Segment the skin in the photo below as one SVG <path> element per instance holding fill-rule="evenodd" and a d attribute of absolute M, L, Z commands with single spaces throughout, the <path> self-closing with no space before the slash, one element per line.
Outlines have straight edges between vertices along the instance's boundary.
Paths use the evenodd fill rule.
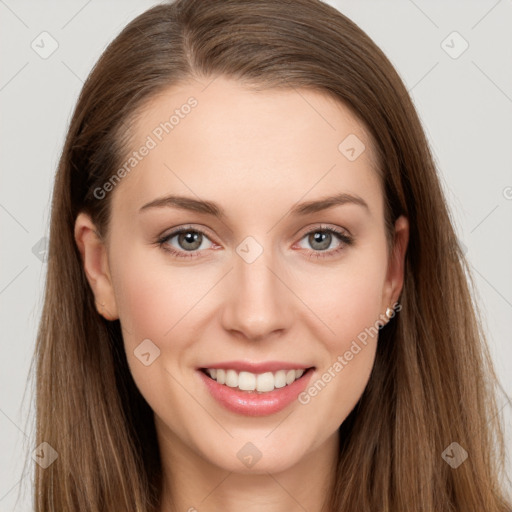
<path fill-rule="evenodd" d="M 153 410 L 164 469 L 162 512 L 195 510 L 202 511 L 319 511 L 333 477 L 338 447 L 337 429 L 358 401 L 368 381 L 374 361 L 377 337 L 369 338 L 367 343 L 306 406 L 296 401 L 279 413 L 261 417 L 243 416 L 226 410 L 212 398 L 194 368 L 213 362 L 233 360 L 295 362 L 316 368 L 310 382 L 315 383 L 351 345 L 361 331 L 374 325 L 397 300 L 403 285 L 403 269 L 409 229 L 406 217 L 397 219 L 393 247 L 388 251 L 384 221 L 384 199 L 381 184 L 374 167 L 375 158 L 371 140 L 363 126 L 346 107 L 319 92 L 308 90 L 269 90 L 257 93 L 237 82 L 220 77 L 210 82 L 191 81 L 171 88 L 148 103 L 134 126 L 134 149 L 141 146 L 157 125 L 194 95 L 199 104 L 112 190 L 112 216 L 108 237 L 99 240 L 89 216 L 81 212 L 76 221 L 75 236 L 100 313 L 110 320 L 120 318 L 128 361 L 135 382 Z M 217 202 L 227 213 L 222 220 L 207 214 L 164 207 L 138 212 L 142 205 L 170 193 Z M 357 194 L 369 207 L 349 203 L 304 216 L 286 215 L 295 204 L 341 193 Z M 156 243 L 158 237 L 188 224 L 207 233 L 199 249 L 193 250 L 176 236 L 165 243 L 184 253 L 196 252 L 193 258 L 177 258 Z M 321 227 L 335 227 L 354 237 L 351 245 L 344 244 L 334 234 L 326 250 L 307 233 Z M 367 147 L 355 161 L 349 161 L 337 146 L 350 134 L 355 134 Z M 160 356 L 146 367 L 133 353 L 143 339 L 150 339 L 160 350 Z M 263 247 L 262 255 L 249 264 L 235 250 L 248 235 Z M 249 441 L 261 452 L 261 459 L 250 468 L 241 463 L 236 453 Z M 309 256 L 330 251 L 331 255 L 322 259 Z"/>

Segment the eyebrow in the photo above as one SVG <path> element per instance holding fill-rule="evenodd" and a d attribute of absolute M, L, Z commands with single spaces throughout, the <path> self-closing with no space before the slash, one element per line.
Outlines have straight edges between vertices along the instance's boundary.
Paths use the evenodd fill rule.
<path fill-rule="evenodd" d="M 174 207 L 179 209 L 201 213 L 220 218 L 226 218 L 225 211 L 217 204 L 213 202 L 205 200 L 199 200 L 189 197 L 174 195 L 170 195 L 164 197 L 158 198 L 142 206 L 138 211 L 141 212 L 154 208 Z M 369 211 L 368 204 L 359 196 L 353 194 L 343 193 L 322 198 L 317 200 L 300 203 L 295 205 L 290 211 L 290 215 L 295 216 L 303 216 L 322 211 L 338 206 L 348 204 L 354 204 L 362 207 Z"/>

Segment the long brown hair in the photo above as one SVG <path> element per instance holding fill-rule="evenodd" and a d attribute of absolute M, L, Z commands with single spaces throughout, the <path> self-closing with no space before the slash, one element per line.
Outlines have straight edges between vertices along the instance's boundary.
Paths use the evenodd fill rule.
<path fill-rule="evenodd" d="M 46 288 L 36 350 L 36 445 L 47 441 L 60 457 L 45 470 L 35 463 L 35 512 L 158 511 L 161 489 L 161 468 L 152 411 L 136 387 L 127 364 L 119 322 L 106 320 L 98 314 L 74 238 L 74 225 L 78 212 L 88 212 L 101 235 L 107 234 L 110 211 L 110 195 L 99 201 L 93 193 L 115 173 L 128 149 L 132 124 L 146 103 L 164 89 L 194 77 L 206 80 L 222 75 L 262 90 L 276 88 L 308 88 L 326 93 L 351 109 L 372 134 L 385 195 L 388 230 L 400 214 L 407 216 L 411 227 L 400 313 L 380 331 L 375 364 L 368 384 L 357 405 L 340 428 L 340 448 L 335 484 L 324 505 L 328 511 L 435 512 L 469 511 L 508 512 L 512 508 L 501 488 L 504 471 L 504 443 L 495 396 L 497 382 L 471 291 L 469 269 L 457 241 L 425 135 L 405 86 L 385 55 L 360 28 L 332 7 L 317 0 L 180 0 L 151 8 L 131 22 L 107 48 L 86 80 L 71 121 L 54 184 Z M 455 441 L 468 452 L 468 459 L 455 469 L 441 455 Z"/>

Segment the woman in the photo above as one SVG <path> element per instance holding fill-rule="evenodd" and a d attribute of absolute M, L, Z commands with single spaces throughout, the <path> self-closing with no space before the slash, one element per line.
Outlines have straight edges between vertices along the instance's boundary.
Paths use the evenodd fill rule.
<path fill-rule="evenodd" d="M 434 511 L 511 510 L 499 483 L 503 442 L 494 395 L 494 374 L 465 276 L 466 264 L 457 242 L 424 133 L 403 83 L 385 56 L 357 26 L 333 8 L 314 0 L 288 2 L 180 0 L 148 10 L 128 25 L 104 52 L 85 84 L 72 119 L 55 182 L 46 293 L 37 347 L 37 444 L 48 443 L 59 455 L 46 469 L 36 465 L 36 510 L 172 512 L 182 510 Z"/>

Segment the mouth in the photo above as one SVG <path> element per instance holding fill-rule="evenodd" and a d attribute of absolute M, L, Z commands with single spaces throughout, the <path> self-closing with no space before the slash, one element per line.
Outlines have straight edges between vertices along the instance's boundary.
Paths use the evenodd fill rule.
<path fill-rule="evenodd" d="M 306 368 L 300 368 L 280 369 L 273 372 L 269 371 L 260 373 L 255 373 L 248 371 L 240 371 L 230 368 L 199 368 L 199 370 L 209 378 L 218 384 L 238 391 L 242 391 L 248 394 L 256 394 L 258 395 L 272 392 L 290 386 L 296 382 L 306 378 L 316 367 L 308 367 Z"/>
<path fill-rule="evenodd" d="M 197 373 L 211 396 L 218 404 L 230 411 L 239 415 L 261 417 L 278 413 L 297 402 L 297 398 L 305 389 L 315 373 L 315 367 L 308 367 L 293 363 L 281 363 L 277 362 L 256 364 L 240 362 L 231 362 L 229 363 L 214 363 L 214 367 L 204 368 L 197 368 Z"/>

